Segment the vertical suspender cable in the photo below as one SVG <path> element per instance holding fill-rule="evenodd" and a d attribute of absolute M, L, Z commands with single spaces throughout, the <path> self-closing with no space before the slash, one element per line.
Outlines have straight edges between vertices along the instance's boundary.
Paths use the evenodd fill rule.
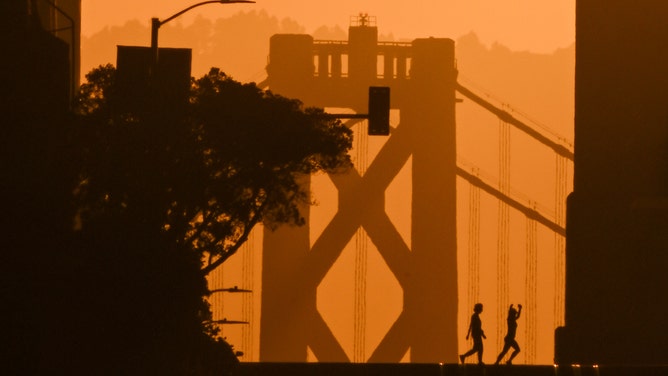
<path fill-rule="evenodd" d="M 469 209 L 468 260 L 468 273 L 469 277 L 468 288 L 468 302 L 467 306 L 469 309 L 479 302 L 480 280 L 480 188 L 471 184 L 469 186 Z"/>
<path fill-rule="evenodd" d="M 534 364 L 536 360 L 536 348 L 537 340 L 536 336 L 537 318 L 537 226 L 537 222 L 533 219 L 526 217 L 526 267 L 525 292 L 526 306 L 524 310 L 526 339 L 525 350 L 525 362 L 529 364 Z"/>
<path fill-rule="evenodd" d="M 221 319 L 225 318 L 225 293 L 216 293 L 212 295 L 213 300 L 211 303 L 212 306 L 217 308 L 212 313 L 214 319 Z M 218 288 L 223 288 L 225 281 L 224 277 L 225 273 L 224 274 L 225 265 L 222 265 L 211 273 L 209 284 L 215 286 Z M 225 325 L 219 325 L 218 327 L 220 331 L 219 335 L 224 338 L 224 333 Z"/>
<path fill-rule="evenodd" d="M 356 231 L 355 264 L 354 328 L 353 355 L 353 362 L 366 362 L 365 348 L 366 330 L 366 284 L 367 256 L 368 238 L 365 232 L 361 227 Z M 365 173 L 368 166 L 368 136 L 366 132 L 362 131 L 365 128 L 361 125 L 357 135 L 357 161 L 356 166 L 361 176 Z"/>
<path fill-rule="evenodd" d="M 253 336 L 254 322 L 253 317 L 254 313 L 253 294 L 243 294 L 242 299 L 242 320 L 250 324 L 242 326 L 242 346 L 244 354 L 243 356 L 245 361 L 254 361 L 254 351 Z M 242 277 L 243 285 L 245 289 L 253 290 L 254 272 L 254 234 L 252 231 L 243 247 L 242 256 Z"/>
<path fill-rule="evenodd" d="M 506 203 L 499 201 L 498 206 L 498 229 L 497 264 L 497 346 L 499 350 L 503 345 L 503 339 L 505 335 L 505 320 L 507 311 L 509 284 L 509 263 L 508 265 L 510 232 L 509 225 L 509 208 Z M 509 195 L 510 177 L 510 129 L 509 124 L 499 119 L 499 191 L 506 195 Z"/>
<path fill-rule="evenodd" d="M 554 328 L 564 325 L 565 291 L 565 238 L 559 234 L 554 233 L 554 250 L 555 254 L 554 267 L 555 283 L 554 290 Z M 567 186 L 567 158 L 556 154 L 556 176 L 555 199 L 555 222 L 561 226 L 565 226 L 565 221 Z"/>
<path fill-rule="evenodd" d="M 479 303 L 480 279 L 480 188 L 470 183 L 469 188 L 469 220 L 468 243 L 468 289 L 467 314 L 474 304 Z"/>
<path fill-rule="evenodd" d="M 367 260 L 367 239 L 362 228 L 358 228 L 356 236 L 356 243 L 355 272 L 355 291 L 354 304 L 355 308 L 354 321 L 354 348 L 353 361 L 359 363 L 366 362 L 365 345 L 365 341 L 366 309 L 365 305 L 366 301 L 366 282 Z"/>

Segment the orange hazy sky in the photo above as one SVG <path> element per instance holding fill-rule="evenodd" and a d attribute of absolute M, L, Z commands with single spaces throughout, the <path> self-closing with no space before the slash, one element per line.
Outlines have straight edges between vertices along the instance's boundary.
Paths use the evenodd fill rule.
<path fill-rule="evenodd" d="M 490 46 L 496 42 L 514 51 L 528 51 L 540 54 L 551 54 L 558 49 L 571 46 L 575 41 L 575 0 L 423 0 L 417 1 L 377 0 L 342 0 L 329 2 L 313 0 L 259 0 L 254 4 L 205 5 L 191 11 L 172 22 L 188 25 L 199 15 L 213 19 L 230 17 L 240 12 L 264 12 L 280 20 L 289 18 L 304 28 L 309 35 L 322 26 L 348 28 L 351 16 L 364 12 L 376 17 L 379 34 L 401 40 L 429 37 L 456 39 L 473 31 L 484 45 Z M 82 0 L 82 35 L 87 38 L 107 27 L 124 25 L 127 21 L 138 20 L 148 28 L 151 16 L 164 19 L 201 0 Z M 318 309 L 346 351 L 353 349 L 353 294 L 355 281 L 350 271 L 355 261 L 353 247 L 350 243 L 319 289 Z M 486 282 L 480 284 L 479 298 L 485 302 L 485 328 L 490 338 L 486 352 L 486 361 L 491 362 L 499 345 L 506 307 L 502 307 L 500 320 L 496 297 L 497 201 L 483 195 L 481 203 L 480 244 L 481 272 Z M 380 341 L 401 307 L 401 291 L 377 253 L 370 250 L 367 276 L 369 283 L 367 294 L 368 318 L 366 332 L 366 354 L 370 354 Z M 513 76 L 511 81 L 535 94 L 545 104 L 501 97 L 558 130 L 560 134 L 572 135 L 572 109 L 564 106 L 572 97 L 572 89 L 559 87 L 554 93 L 539 86 L 555 81 L 539 79 L 546 73 L 525 67 L 521 74 L 502 69 L 500 75 Z M 535 363 L 552 364 L 553 332 L 558 316 L 554 311 L 556 242 L 554 234 L 541 228 L 537 236 L 540 253 L 538 288 L 541 302 L 534 312 L 540 319 L 536 325 L 538 338 Z M 458 106 L 458 153 L 484 171 L 495 171 L 498 156 L 496 140 L 498 120 L 488 114 L 470 116 L 478 109 L 464 103 Z M 537 202 L 551 207 L 555 200 L 554 182 L 546 178 L 543 185 L 533 184 L 545 171 L 554 171 L 554 156 L 545 150 L 521 149 L 530 143 L 518 136 L 514 139 L 513 184 L 521 183 L 519 189 Z M 458 252 L 460 275 L 459 311 L 460 349 L 466 348 L 465 334 L 472 307 L 468 294 L 469 223 L 470 187 L 461 181 L 458 185 Z M 525 240 L 526 219 L 515 213 L 510 220 L 512 230 L 511 283 L 509 297 L 513 303 L 526 302 Z M 401 183 L 395 183 L 388 190 L 387 202 L 393 204 L 386 209 L 405 241 L 410 244 L 409 200 L 410 192 Z M 327 177 L 314 178 L 330 191 L 315 193 L 315 199 L 321 204 L 312 208 L 311 233 L 314 240 L 336 210 L 337 201 L 326 198 L 335 195 L 334 189 Z M 243 360 L 257 360 L 258 342 L 259 309 L 255 307 L 250 328 L 253 340 L 246 344 L 240 327 L 225 328 L 224 336 L 247 354 Z M 255 287 L 247 286 L 241 276 L 243 259 L 238 257 L 225 264 L 225 277 L 211 283 L 214 288 L 237 285 L 257 291 L 261 272 L 254 270 Z M 502 61 L 479 60 L 476 64 L 463 60 L 460 73 L 474 71 L 472 80 L 483 87 L 496 86 L 478 74 L 485 70 L 495 74 L 504 66 Z M 229 298 L 224 305 L 221 296 L 213 305 L 226 307 L 214 313 L 217 318 L 242 319 L 242 304 Z M 494 64 L 490 69 L 474 70 L 473 65 Z M 530 351 L 524 351 L 517 360 L 524 364 Z M 555 64 L 573 64 L 574 60 L 560 59 Z M 484 132 L 492 134 L 484 144 L 480 136 Z M 409 181 L 410 169 L 401 172 L 404 180 Z M 364 147 L 378 151 L 381 147 L 372 143 Z M 260 293 L 251 297 L 259 307 Z M 562 67 L 548 72 L 572 72 Z M 94 64 L 105 63 L 110 55 L 106 55 L 101 61 L 95 60 Z M 522 320 L 520 332 L 524 333 L 527 322 Z M 252 254 L 253 241 L 244 254 Z M 550 116 L 554 112 L 565 112 L 564 116 Z M 259 250 L 261 238 L 258 234 L 255 241 Z M 555 111 L 546 111 L 545 106 L 553 106 Z M 547 95 L 567 96 L 558 99 Z M 146 29 L 146 46 L 150 38 Z M 520 334 L 520 341 L 524 344 L 524 334 Z"/>
<path fill-rule="evenodd" d="M 264 11 L 280 19 L 290 18 L 304 26 L 306 33 L 311 33 L 320 26 L 339 26 L 346 31 L 351 16 L 361 13 L 376 16 L 380 34 L 391 34 L 398 40 L 433 36 L 456 38 L 473 30 L 486 45 L 498 42 L 514 50 L 548 53 L 558 48 L 567 46 L 575 41 L 575 0 L 468 0 L 464 1 L 444 0 L 399 1 L 395 0 L 349 0 L 327 1 L 301 0 L 257 0 L 255 4 L 205 5 L 192 10 L 177 20 L 187 25 L 197 14 L 213 18 L 226 17 L 242 11 Z M 82 0 L 82 34 L 88 36 L 108 26 L 121 25 L 132 19 L 149 22 L 151 17 L 165 18 L 199 1 L 187 0 Z"/>

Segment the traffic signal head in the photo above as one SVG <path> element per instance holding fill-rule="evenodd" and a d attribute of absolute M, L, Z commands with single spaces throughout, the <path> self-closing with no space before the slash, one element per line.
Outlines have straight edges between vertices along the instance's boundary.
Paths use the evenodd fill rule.
<path fill-rule="evenodd" d="M 368 135 L 389 135 L 389 121 L 390 99 L 390 87 L 375 87 L 369 87 L 368 110 Z"/>

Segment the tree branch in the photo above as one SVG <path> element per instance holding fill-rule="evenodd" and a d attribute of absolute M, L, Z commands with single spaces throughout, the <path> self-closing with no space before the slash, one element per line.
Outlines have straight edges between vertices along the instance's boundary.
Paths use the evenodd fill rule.
<path fill-rule="evenodd" d="M 259 221 L 262 216 L 261 214 L 263 210 L 266 205 L 267 201 L 264 201 L 258 209 L 255 216 L 249 221 L 247 226 L 245 226 L 244 231 L 235 244 L 231 247 L 217 259 L 201 269 L 204 276 L 206 276 L 214 270 L 228 259 L 237 252 L 240 247 L 246 242 L 250 233 L 254 227 Z"/>

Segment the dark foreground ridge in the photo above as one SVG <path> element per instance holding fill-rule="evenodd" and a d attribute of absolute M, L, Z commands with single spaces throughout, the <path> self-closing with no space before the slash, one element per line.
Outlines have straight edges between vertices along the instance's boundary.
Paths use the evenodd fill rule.
<path fill-rule="evenodd" d="M 481 366 L 472 364 L 415 364 L 407 363 L 395 364 L 363 363 L 240 363 L 233 376 L 310 376 L 314 375 L 321 376 L 405 376 L 532 376 L 651 376 L 668 375 L 668 365 L 658 366 L 624 366 L 612 365 L 608 366 L 550 365 L 485 365 Z"/>

